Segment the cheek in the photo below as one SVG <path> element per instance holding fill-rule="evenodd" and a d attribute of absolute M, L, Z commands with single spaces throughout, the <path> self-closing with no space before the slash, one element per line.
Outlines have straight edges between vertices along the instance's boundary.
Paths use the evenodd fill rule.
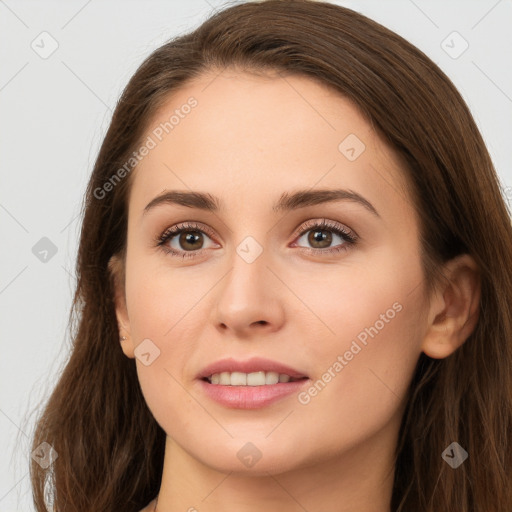
<path fill-rule="evenodd" d="M 303 301 L 309 311 L 303 310 L 299 323 L 307 320 L 311 327 L 316 323 L 319 341 L 315 346 L 320 351 L 334 349 L 338 351 L 348 350 L 352 340 L 358 338 L 361 343 L 370 340 L 392 337 L 395 344 L 403 343 L 410 346 L 407 341 L 415 332 L 410 330 L 413 325 L 420 327 L 416 322 L 423 305 L 420 294 L 423 289 L 421 265 L 409 262 L 415 259 L 415 254 L 403 254 L 401 260 L 389 248 L 371 256 L 373 258 L 362 263 L 334 266 L 328 271 L 321 269 L 308 274 L 308 279 L 295 280 L 294 290 Z"/>
<path fill-rule="evenodd" d="M 131 280 L 127 280 L 127 296 L 131 334 L 137 346 L 135 350 L 137 372 L 141 389 L 148 407 L 156 420 L 168 433 L 179 424 L 182 429 L 188 418 L 198 414 L 197 405 L 190 395 L 184 390 L 183 383 L 191 374 L 188 364 L 196 348 L 193 341 L 200 338 L 194 330 L 202 323 L 189 321 L 194 315 L 194 305 L 200 297 L 200 290 L 191 290 L 180 294 L 181 283 L 172 278 L 169 272 L 160 271 L 139 273 L 134 269 Z M 138 357 L 145 352 L 150 352 L 150 364 L 144 364 L 144 357 Z"/>
<path fill-rule="evenodd" d="M 145 276 L 136 277 L 127 281 L 127 304 L 131 330 L 136 339 L 145 338 L 161 338 L 164 333 L 171 327 L 172 317 L 169 316 L 169 312 L 174 310 L 177 305 L 177 296 L 173 293 L 165 292 L 163 287 L 159 285 L 158 281 L 146 274 Z"/>
<path fill-rule="evenodd" d="M 194 308 L 205 296 L 211 284 L 208 274 L 199 279 L 197 273 L 193 276 L 194 271 L 193 267 L 178 269 L 166 266 L 165 258 L 159 255 L 138 257 L 136 254 L 132 259 L 131 264 L 127 263 L 127 278 L 126 287 L 128 311 L 132 331 L 138 338 L 147 337 L 161 340 L 170 338 L 180 339 L 176 333 L 181 331 L 181 323 L 187 323 L 190 315 L 194 316 Z"/>
<path fill-rule="evenodd" d="M 383 328 L 380 323 L 367 325 L 354 336 L 340 337 L 339 343 L 331 346 L 328 354 L 324 352 L 317 357 L 325 363 L 317 367 L 318 371 L 310 386 L 298 398 L 299 414 L 305 418 L 314 418 L 315 427 L 308 442 L 313 446 L 319 444 L 333 451 L 371 437 L 393 421 L 398 428 L 404 409 L 407 391 L 419 354 L 410 331 L 406 305 Z"/>
<path fill-rule="evenodd" d="M 387 258 L 380 254 L 379 264 L 365 266 L 364 270 L 343 268 L 314 280 L 303 281 L 297 294 L 306 298 L 308 306 L 320 320 L 321 336 L 316 336 L 316 342 L 304 346 L 304 360 L 315 362 L 310 365 L 315 371 L 313 386 L 298 400 L 315 418 L 322 418 L 334 428 L 340 423 L 355 422 L 359 429 L 375 428 L 389 420 L 398 410 L 406 393 L 421 351 L 420 347 L 424 326 L 421 321 L 424 304 L 422 298 L 422 272 L 419 264 L 405 264 L 390 253 Z M 329 415 L 324 414 L 328 407 Z"/>
<path fill-rule="evenodd" d="M 203 279 L 193 278 L 187 269 L 174 270 L 164 266 L 154 258 L 138 259 L 133 256 L 131 261 L 127 261 L 127 278 L 126 285 L 127 303 L 131 334 L 136 346 L 135 351 L 138 376 L 141 388 L 147 404 L 157 421 L 162 425 L 175 425 L 183 423 L 182 415 L 189 410 L 197 415 L 198 411 L 194 407 L 195 402 L 182 386 L 192 378 L 194 373 L 191 362 L 198 349 L 196 341 L 201 339 L 201 331 L 204 327 L 208 299 L 207 292 L 216 283 L 212 275 L 205 275 Z M 150 353 L 148 365 L 144 364 L 144 358 L 138 355 L 146 352 Z"/>

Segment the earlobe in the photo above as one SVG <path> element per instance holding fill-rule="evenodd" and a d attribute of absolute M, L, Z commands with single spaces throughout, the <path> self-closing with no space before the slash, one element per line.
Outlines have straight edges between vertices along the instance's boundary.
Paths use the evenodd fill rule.
<path fill-rule="evenodd" d="M 436 291 L 431 303 L 429 314 L 429 324 L 422 343 L 422 350 L 427 356 L 437 359 L 448 357 L 466 341 L 477 325 L 481 292 L 480 275 L 478 266 L 471 256 L 464 254 L 449 261 L 446 265 L 443 273 L 446 278 Z"/>
<path fill-rule="evenodd" d="M 134 358 L 134 348 L 130 330 L 130 325 L 127 311 L 125 295 L 125 274 L 124 263 L 118 255 L 114 255 L 109 259 L 108 268 L 114 296 L 113 299 L 114 300 L 119 333 L 119 340 L 124 354 L 130 358 Z"/>
<path fill-rule="evenodd" d="M 123 351 L 124 354 L 129 358 L 133 359 L 135 358 L 133 342 L 131 337 L 127 336 L 122 336 L 120 339 L 121 347 Z"/>

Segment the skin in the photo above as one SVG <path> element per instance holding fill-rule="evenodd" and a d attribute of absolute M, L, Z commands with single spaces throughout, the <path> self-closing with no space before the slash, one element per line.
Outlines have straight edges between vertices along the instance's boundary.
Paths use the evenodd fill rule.
<path fill-rule="evenodd" d="M 470 256 L 462 256 L 446 264 L 447 281 L 436 289 L 427 303 L 420 251 L 418 219 L 409 195 L 402 163 L 348 100 L 308 78 L 226 70 L 206 73 L 173 94 L 150 122 L 146 136 L 193 95 L 199 103 L 135 168 L 130 198 L 125 283 L 119 281 L 116 291 L 116 307 L 124 355 L 135 359 L 141 388 L 152 414 L 167 434 L 164 468 L 158 511 L 258 511 L 389 512 L 394 470 L 393 457 L 408 386 L 421 351 L 435 358 L 447 357 L 465 341 L 476 324 L 480 293 L 478 270 Z M 276 360 L 302 371 L 316 383 L 364 329 L 374 325 L 397 302 L 402 308 L 306 406 L 294 394 L 258 411 L 229 409 L 203 395 L 195 375 L 208 364 L 227 356 L 243 360 L 256 355 Z M 365 197 L 379 213 L 378 217 L 356 202 L 347 200 L 310 206 L 295 211 L 274 213 L 271 206 L 283 193 L 312 188 L 353 190 Z M 165 253 L 153 240 L 168 228 L 188 220 L 210 227 L 216 237 L 204 233 L 195 246 L 196 256 L 185 260 Z M 161 205 L 143 215 L 144 206 L 165 190 L 209 192 L 222 200 L 225 208 L 215 213 L 171 204 Z M 325 246 L 298 233 L 306 221 L 326 219 L 357 233 L 357 243 L 335 254 L 320 253 L 345 241 L 330 230 L 333 241 Z M 367 148 L 352 162 L 337 148 L 348 134 L 355 134 Z M 147 367 L 135 355 L 134 349 L 147 337 L 160 349 L 160 355 Z M 235 249 L 249 235 L 264 249 L 255 262 L 247 263 Z M 236 454 L 250 440 L 262 454 L 254 466 L 246 468 Z M 110 268 L 116 274 L 124 263 L 113 257 Z M 175 235 L 171 247 L 187 253 Z M 308 253 L 308 248 L 317 248 L 318 254 Z"/>

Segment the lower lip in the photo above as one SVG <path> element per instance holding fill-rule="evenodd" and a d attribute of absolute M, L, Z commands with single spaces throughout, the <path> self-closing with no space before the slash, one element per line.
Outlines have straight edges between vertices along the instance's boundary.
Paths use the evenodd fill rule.
<path fill-rule="evenodd" d="M 212 384 L 203 380 L 199 380 L 201 387 L 205 394 L 215 401 L 228 408 L 243 409 L 258 409 L 269 405 L 289 395 L 296 393 L 308 383 L 310 379 L 303 379 L 297 381 L 258 386 L 235 386 Z"/>

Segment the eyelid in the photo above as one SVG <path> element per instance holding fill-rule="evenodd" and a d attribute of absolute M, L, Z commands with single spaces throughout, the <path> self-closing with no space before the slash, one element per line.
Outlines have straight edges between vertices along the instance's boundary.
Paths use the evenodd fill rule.
<path fill-rule="evenodd" d="M 354 242 L 359 239 L 359 235 L 352 229 L 345 225 L 336 221 L 332 221 L 328 219 L 324 218 L 318 218 L 314 219 L 311 219 L 301 224 L 299 228 L 298 227 L 293 237 L 298 237 L 303 235 L 306 232 L 314 228 L 320 229 L 322 228 L 336 231 L 340 231 L 352 241 Z"/>
<path fill-rule="evenodd" d="M 171 226 L 168 228 L 166 228 L 162 234 L 157 236 L 157 240 L 161 240 L 172 234 L 176 232 L 189 230 L 204 231 L 210 238 L 215 239 L 215 234 L 213 230 L 206 225 L 198 221 L 186 221 L 184 222 L 180 222 Z"/>

